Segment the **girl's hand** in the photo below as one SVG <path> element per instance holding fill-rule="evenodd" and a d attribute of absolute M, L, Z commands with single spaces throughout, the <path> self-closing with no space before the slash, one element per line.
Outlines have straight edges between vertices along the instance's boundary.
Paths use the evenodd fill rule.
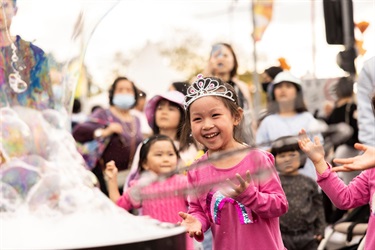
<path fill-rule="evenodd" d="M 314 164 L 321 162 L 323 160 L 324 162 L 324 158 L 325 154 L 323 146 L 317 136 L 314 137 L 314 141 L 313 143 L 307 135 L 306 132 L 303 128 L 299 133 L 299 137 L 298 144 L 302 151 L 304 151 Z"/>
<path fill-rule="evenodd" d="M 356 156 L 351 158 L 338 158 L 333 160 L 334 162 L 339 164 L 343 164 L 344 165 L 340 166 L 332 168 L 332 171 L 338 172 L 339 171 L 347 172 L 352 171 L 359 170 L 363 170 L 375 167 L 375 147 L 368 146 L 358 143 L 357 143 L 353 146 L 358 150 L 363 151 L 365 152 L 361 155 Z"/>
<path fill-rule="evenodd" d="M 246 179 L 245 181 L 239 173 L 236 173 L 236 178 L 238 179 L 239 183 L 239 185 L 235 184 L 234 182 L 229 179 L 226 180 L 229 186 L 229 188 L 226 188 L 222 191 L 224 195 L 229 197 L 234 198 L 241 194 L 241 193 L 247 189 L 250 184 L 252 180 L 249 169 L 247 172 L 246 170 Z"/>
<path fill-rule="evenodd" d="M 115 179 L 117 176 L 118 170 L 116 166 L 114 161 L 112 160 L 107 163 L 106 162 L 105 175 L 107 176 L 109 180 Z"/>
<path fill-rule="evenodd" d="M 200 221 L 193 216 L 187 213 L 182 212 L 178 212 L 179 216 L 183 219 L 183 221 L 178 223 L 179 224 L 186 227 L 188 233 L 190 237 L 194 237 L 199 241 L 203 240 L 202 225 Z"/>

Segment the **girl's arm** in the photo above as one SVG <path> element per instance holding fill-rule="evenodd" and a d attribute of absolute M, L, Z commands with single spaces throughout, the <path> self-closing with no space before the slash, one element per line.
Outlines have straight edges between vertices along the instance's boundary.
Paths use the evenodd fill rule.
<path fill-rule="evenodd" d="M 121 195 L 118 189 L 117 176 L 118 170 L 116 166 L 114 161 L 113 160 L 107 163 L 106 164 L 105 173 L 105 177 L 107 180 L 108 187 L 109 197 L 114 203 L 118 203 L 117 202 Z"/>
<path fill-rule="evenodd" d="M 132 199 L 131 192 L 137 187 L 130 188 L 125 191 L 121 197 L 118 187 L 117 176 L 118 169 L 115 165 L 114 161 L 111 161 L 106 164 L 105 174 L 105 178 L 107 178 L 107 182 L 108 186 L 107 186 L 109 194 L 109 198 L 115 203 L 119 206 L 123 208 L 128 211 L 132 209 L 133 208 L 139 208 L 140 206 L 140 202 L 134 199 Z"/>
<path fill-rule="evenodd" d="M 324 161 L 324 149 L 317 137 L 315 137 L 313 142 L 308 138 L 305 131 L 301 130 L 300 134 L 299 145 L 300 147 L 312 161 L 318 173 L 318 183 L 337 208 L 346 210 L 354 207 L 366 204 L 370 198 L 370 190 L 369 185 L 371 177 L 371 172 L 363 172 L 352 181 L 349 186 L 346 186 L 344 182 L 334 173 L 331 171 L 332 167 Z"/>

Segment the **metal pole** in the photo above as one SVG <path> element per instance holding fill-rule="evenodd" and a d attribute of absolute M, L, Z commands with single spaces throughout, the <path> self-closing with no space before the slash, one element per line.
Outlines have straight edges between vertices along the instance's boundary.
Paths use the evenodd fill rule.
<path fill-rule="evenodd" d="M 253 78 L 253 83 L 255 87 L 254 97 L 253 104 L 254 112 L 254 116 L 257 120 L 261 107 L 260 94 L 260 89 L 259 77 L 257 71 L 257 54 L 256 43 L 254 35 L 255 27 L 256 27 L 255 14 L 254 4 L 252 1 L 252 16 L 253 32 L 252 36 L 253 44 L 253 59 L 254 67 L 252 76 Z"/>

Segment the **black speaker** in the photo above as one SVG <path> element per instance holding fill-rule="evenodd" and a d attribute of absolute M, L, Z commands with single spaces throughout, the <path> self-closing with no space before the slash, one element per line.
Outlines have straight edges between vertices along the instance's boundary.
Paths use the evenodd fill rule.
<path fill-rule="evenodd" d="M 345 45 L 345 38 L 350 39 L 350 43 L 353 43 L 354 39 L 354 32 L 353 9 L 353 5 L 352 0 L 323 0 L 323 5 L 325 25 L 326 35 L 326 39 L 328 44 L 340 44 Z"/>

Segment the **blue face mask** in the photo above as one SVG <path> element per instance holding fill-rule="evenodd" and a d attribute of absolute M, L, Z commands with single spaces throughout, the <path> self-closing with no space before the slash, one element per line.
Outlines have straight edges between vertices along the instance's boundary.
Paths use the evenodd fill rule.
<path fill-rule="evenodd" d="M 134 95 L 130 94 L 115 94 L 113 98 L 113 104 L 117 107 L 121 109 L 122 109 L 126 110 L 131 108 L 134 104 L 135 103 L 135 99 Z"/>

